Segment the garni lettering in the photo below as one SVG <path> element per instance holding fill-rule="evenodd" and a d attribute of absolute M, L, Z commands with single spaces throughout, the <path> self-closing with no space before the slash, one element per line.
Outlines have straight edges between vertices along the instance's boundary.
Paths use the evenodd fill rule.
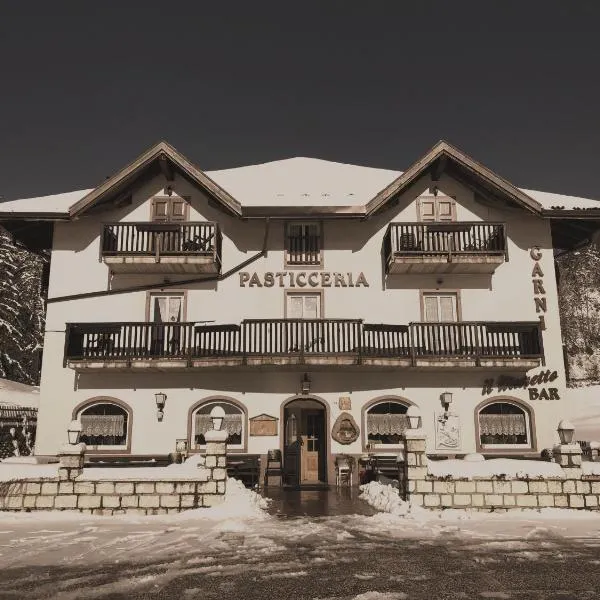
<path fill-rule="evenodd" d="M 484 380 L 482 395 L 487 395 L 495 392 L 500 393 L 511 390 L 518 389 L 528 389 L 529 400 L 560 400 L 558 388 L 550 387 L 540 387 L 545 384 L 550 383 L 557 379 L 558 375 L 557 371 L 546 370 L 532 376 L 514 377 L 502 375 L 496 379 L 492 378 Z"/>
<path fill-rule="evenodd" d="M 360 272 L 355 278 L 353 273 L 332 272 L 318 271 L 309 272 L 301 271 L 286 271 L 282 272 L 267 272 L 261 275 L 255 272 L 239 272 L 239 279 L 240 287 L 265 287 L 269 288 L 277 285 L 280 287 L 297 287 L 299 288 L 310 287 L 314 288 L 319 287 L 369 287 L 369 284 L 363 272 Z"/>
<path fill-rule="evenodd" d="M 535 307 L 541 323 L 542 329 L 545 329 L 545 319 L 544 315 L 547 311 L 547 302 L 545 294 L 546 294 L 543 282 L 544 273 L 539 261 L 542 259 L 542 253 L 539 247 L 532 247 L 530 251 L 530 256 L 535 262 L 532 272 L 532 279 Z"/>

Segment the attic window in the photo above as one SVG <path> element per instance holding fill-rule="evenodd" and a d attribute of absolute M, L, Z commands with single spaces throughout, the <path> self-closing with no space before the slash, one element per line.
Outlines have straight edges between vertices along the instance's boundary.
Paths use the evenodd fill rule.
<path fill-rule="evenodd" d="M 321 228 L 319 222 L 304 222 L 300 223 L 295 222 L 286 224 L 286 265 L 292 266 L 297 265 L 321 265 Z"/>

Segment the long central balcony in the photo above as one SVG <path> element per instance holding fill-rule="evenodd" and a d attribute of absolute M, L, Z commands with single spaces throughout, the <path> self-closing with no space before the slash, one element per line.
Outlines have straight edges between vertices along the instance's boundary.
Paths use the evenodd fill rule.
<path fill-rule="evenodd" d="M 259 320 L 249 319 L 240 324 L 214 325 L 190 323 L 67 323 L 64 365 L 79 371 L 122 369 L 190 370 L 205 367 L 266 366 L 272 367 L 301 365 L 324 366 L 332 365 L 347 366 L 358 365 L 378 367 L 469 368 L 527 370 L 545 363 L 540 325 L 535 322 L 497 322 L 413 323 L 408 325 L 366 324 L 362 320 L 332 319 L 304 320 L 289 319 Z"/>

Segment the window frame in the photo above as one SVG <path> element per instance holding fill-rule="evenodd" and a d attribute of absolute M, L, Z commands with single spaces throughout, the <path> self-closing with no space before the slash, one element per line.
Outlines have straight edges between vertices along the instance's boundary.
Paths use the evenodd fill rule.
<path fill-rule="evenodd" d="M 477 452 L 484 453 L 523 453 L 523 451 L 531 453 L 535 453 L 537 448 L 535 433 L 535 424 L 534 413 L 532 409 L 520 400 L 512 398 L 500 397 L 494 397 L 481 403 L 476 407 L 474 416 L 475 420 L 476 446 Z M 525 414 L 525 425 L 528 444 L 484 444 L 481 440 L 481 433 L 479 417 L 482 410 L 483 410 L 494 404 L 509 404 L 515 406 Z"/>
<path fill-rule="evenodd" d="M 445 296 L 454 295 L 456 299 L 456 321 L 453 322 L 459 323 L 462 322 L 461 295 L 461 289 L 423 289 L 419 290 L 420 300 L 420 310 L 421 322 L 426 323 L 425 306 L 425 297 L 434 295 L 441 296 Z M 448 321 L 450 324 L 452 321 Z"/>
<path fill-rule="evenodd" d="M 284 268 L 291 270 L 299 269 L 300 270 L 322 270 L 324 267 L 324 251 L 323 228 L 323 222 L 319 220 L 291 220 L 284 222 Z M 307 263 L 290 263 L 289 234 L 288 232 L 291 225 L 316 225 L 318 229 L 318 233 L 319 247 L 318 252 L 319 258 L 319 262 L 315 264 Z"/>
<path fill-rule="evenodd" d="M 238 453 L 245 453 L 247 450 L 248 426 L 248 414 L 245 406 L 238 402 L 230 398 L 218 396 L 205 399 L 193 405 L 190 409 L 188 415 L 188 453 L 191 454 L 205 453 L 206 449 L 206 444 L 203 445 L 195 443 L 196 432 L 195 429 L 195 416 L 198 411 L 210 406 L 226 404 L 232 406 L 241 413 L 242 420 L 241 443 L 236 445 L 227 444 L 227 452 Z"/>
<path fill-rule="evenodd" d="M 116 398 L 100 396 L 88 399 L 80 403 L 73 409 L 72 416 L 72 420 L 78 420 L 82 413 L 94 406 L 106 404 L 113 405 L 119 408 L 125 412 L 127 416 L 126 431 L 126 441 L 125 445 L 86 445 L 86 453 L 97 455 L 106 454 L 131 454 L 131 441 L 133 417 L 133 411 L 129 405 L 122 401 Z"/>
<path fill-rule="evenodd" d="M 404 449 L 404 435 L 398 444 L 390 444 L 380 443 L 372 444 L 369 440 L 368 425 L 368 415 L 371 410 L 379 405 L 387 403 L 398 404 L 407 409 L 414 404 L 403 398 L 392 396 L 383 396 L 373 400 L 364 406 L 362 412 L 363 451 L 377 454 L 387 452 L 392 452 L 396 453 L 400 450 Z M 406 412 L 399 414 L 406 414 Z"/>
<path fill-rule="evenodd" d="M 315 296 L 319 296 L 319 315 L 316 319 L 324 319 L 324 291 L 321 289 L 311 289 L 309 290 L 304 289 L 302 290 L 294 290 L 286 289 L 284 293 L 284 319 L 293 318 L 288 316 L 288 298 L 291 296 L 305 296 L 310 295 Z"/>

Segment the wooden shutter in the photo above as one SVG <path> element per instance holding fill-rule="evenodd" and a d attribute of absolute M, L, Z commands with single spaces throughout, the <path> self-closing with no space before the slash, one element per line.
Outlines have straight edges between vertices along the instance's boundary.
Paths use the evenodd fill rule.
<path fill-rule="evenodd" d="M 419 198 L 419 214 L 420 220 L 425 222 L 432 221 L 436 221 L 436 212 L 435 199 L 431 199 Z"/>
<path fill-rule="evenodd" d="M 437 205 L 437 221 L 454 221 L 455 219 L 454 201 L 449 198 L 438 198 L 436 203 Z"/>
<path fill-rule="evenodd" d="M 152 202 L 152 221 L 167 221 L 169 217 L 169 202 L 168 198 L 163 199 L 161 198 L 155 198 Z"/>
<path fill-rule="evenodd" d="M 169 215 L 169 221 L 181 221 L 185 220 L 186 214 L 186 204 L 184 200 L 180 198 L 170 198 Z"/>

